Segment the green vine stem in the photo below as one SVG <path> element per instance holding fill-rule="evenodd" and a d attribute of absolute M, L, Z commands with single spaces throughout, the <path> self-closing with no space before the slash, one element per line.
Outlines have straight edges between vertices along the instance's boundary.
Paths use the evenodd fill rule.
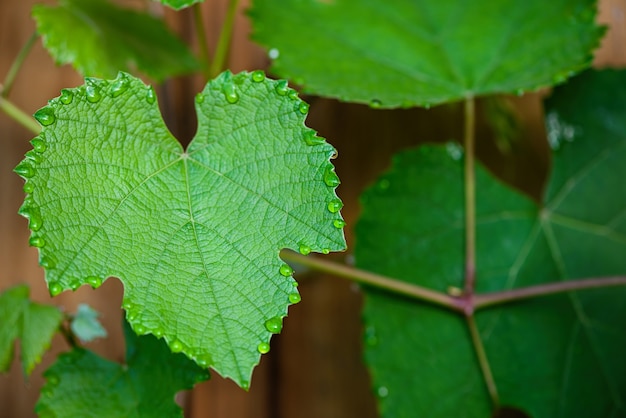
<path fill-rule="evenodd" d="M 11 102 L 5 98 L 0 96 L 0 110 L 4 111 L 6 114 L 24 127 L 32 132 L 36 135 L 40 133 L 41 128 L 34 118 L 27 114 L 16 106 Z"/>
<path fill-rule="evenodd" d="M 195 26 L 196 33 L 196 37 L 198 41 L 199 51 L 199 58 L 201 62 L 202 66 L 202 71 L 205 79 L 210 79 L 209 60 L 209 51 L 206 36 L 204 21 L 202 13 L 202 8 L 201 3 L 196 3 L 193 7 L 194 22 Z"/>
<path fill-rule="evenodd" d="M 476 204 L 475 163 L 475 103 L 473 97 L 467 97 L 464 103 L 464 167 L 465 210 L 465 277 L 464 294 L 469 297 L 474 294 L 475 289 L 476 269 L 475 259 L 476 259 L 475 249 L 476 237 L 476 215 L 475 208 Z"/>
<path fill-rule="evenodd" d="M 486 353 L 476 323 L 474 315 L 466 316 L 466 321 L 479 366 L 481 370 L 485 384 L 487 388 L 494 411 L 498 409 L 500 404 L 498 392 Z"/>
<path fill-rule="evenodd" d="M 223 70 L 229 52 L 236 14 L 239 4 L 239 0 L 229 0 L 228 7 L 226 15 L 218 41 L 218 43 L 209 70 L 209 78 L 214 78 Z"/>
<path fill-rule="evenodd" d="M 436 291 L 430 289 L 363 270 L 358 269 L 348 266 L 314 257 L 305 256 L 289 250 L 283 250 L 280 254 L 283 260 L 303 265 L 317 271 L 329 273 L 336 276 L 346 278 L 356 282 L 366 284 L 398 294 L 406 296 L 422 301 L 427 302 L 456 311 L 463 312 L 465 304 L 461 299 Z"/>
<path fill-rule="evenodd" d="M 35 31 L 30 37 L 20 51 L 11 66 L 7 74 L 3 83 L 4 87 L 0 87 L 1 97 L 6 99 L 9 95 L 16 77 L 22 65 L 31 49 L 38 37 L 38 35 Z"/>

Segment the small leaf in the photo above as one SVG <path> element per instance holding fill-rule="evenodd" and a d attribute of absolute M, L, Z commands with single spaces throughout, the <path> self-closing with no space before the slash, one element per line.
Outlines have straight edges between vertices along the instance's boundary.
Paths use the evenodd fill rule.
<path fill-rule="evenodd" d="M 131 76 L 123 73 L 114 81 L 87 79 L 85 85 L 72 90 L 73 102 L 65 105 L 61 98 L 51 100 L 45 114 L 55 121 L 45 126 L 37 140 L 46 145 L 37 162 L 27 158 L 21 165 L 31 168 L 34 175 L 27 179 L 34 192 L 27 196 L 20 211 L 25 217 L 42 219 L 31 238 L 45 261 L 47 286 L 56 293 L 88 283 L 96 287 L 110 276 L 118 277 L 125 286 L 124 310 L 136 332 L 163 336 L 173 351 L 184 353 L 245 387 L 249 384 L 252 369 L 259 360 L 258 344 L 271 338 L 265 321 L 284 318 L 297 290 L 295 282 L 278 256 L 282 247 L 296 250 L 305 243 L 311 251 L 325 252 L 345 249 L 344 232 L 333 223 L 341 219 L 335 187 L 324 182 L 335 149 L 323 140 L 307 145 L 311 130 L 304 125 L 305 116 L 300 110 L 301 100 L 292 94 L 282 95 L 283 83 L 246 73 L 234 75 L 228 71 L 209 83 L 196 99 L 199 124 L 197 135 L 185 151 L 164 125 L 152 88 Z M 123 82 L 127 87 L 119 96 L 114 87 Z M 328 202 L 336 202 L 337 210 L 328 210 Z"/>
<path fill-rule="evenodd" d="M 107 336 L 107 333 L 98 320 L 99 313 L 87 304 L 80 304 L 70 324 L 72 332 L 83 342 L 90 342 L 97 338 L 102 338 Z"/>
<path fill-rule="evenodd" d="M 205 0 L 154 0 L 161 2 L 161 3 L 174 9 L 175 10 L 180 10 L 187 7 L 191 6 L 197 3 L 201 3 Z"/>
<path fill-rule="evenodd" d="M 72 64 L 82 75 L 105 77 L 114 77 L 119 70 L 140 71 L 159 81 L 171 76 L 190 72 L 199 68 L 198 63 L 184 43 L 171 33 L 163 22 L 147 14 L 133 10 L 120 8 L 106 0 L 59 0 L 59 6 L 36 5 L 33 9 L 33 16 L 37 23 L 37 30 L 42 35 L 44 45 L 54 58 L 58 64 Z"/>
<path fill-rule="evenodd" d="M 62 313 L 55 307 L 34 303 L 29 300 L 29 290 L 27 286 L 21 285 L 7 290 L 0 295 L 0 348 L 0 372 L 6 372 L 9 368 L 13 358 L 15 340 L 19 338 L 21 342 L 21 356 L 24 373 L 28 375 L 41 360 L 43 353 L 49 348 L 51 340 L 58 328 L 62 320 Z"/>
<path fill-rule="evenodd" d="M 554 153 L 552 173 L 541 209 L 529 199 L 497 181 L 481 167 L 477 167 L 477 291 L 483 293 L 575 279 L 626 274 L 626 182 L 626 117 L 626 71 L 588 72 L 557 89 L 547 103 L 547 114 L 558 119 L 560 127 L 571 127 L 575 133 Z M 626 364 L 623 353 L 626 348 L 626 333 L 622 332 L 626 315 L 626 288 L 616 287 L 554 295 L 491 307 L 475 315 L 503 407 L 502 415 L 525 414 L 534 418 L 626 416 Z M 463 165 L 443 147 L 423 147 L 396 156 L 393 169 L 363 196 L 363 215 L 357 226 L 356 258 L 358 266 L 444 292 L 451 287 L 462 287 L 464 255 Z M 365 356 L 379 392 L 382 417 L 410 416 L 483 418 L 491 415 L 490 402 L 463 317 L 458 314 L 367 288 Z"/>
<path fill-rule="evenodd" d="M 158 418 L 182 417 L 182 410 L 174 401 L 174 395 L 181 390 L 190 389 L 196 384 L 209 378 L 208 372 L 200 368 L 182 354 L 172 354 L 165 343 L 151 336 L 137 337 L 125 322 L 124 332 L 127 345 L 126 364 L 119 364 L 105 359 L 88 350 L 77 348 L 68 353 L 60 355 L 57 360 L 44 374 L 47 380 L 36 407 L 36 412 L 43 418 L 86 417 L 135 417 Z"/>
<path fill-rule="evenodd" d="M 597 47 L 603 30 L 595 24 L 595 0 L 534 0 L 510 2 L 505 1 L 477 0 L 471 2 L 416 0 L 389 1 L 385 0 L 255 0 L 250 13 L 254 27 L 253 38 L 270 49 L 274 72 L 303 85 L 306 92 L 338 98 L 342 100 L 369 104 L 373 107 L 426 106 L 459 100 L 465 97 L 510 92 L 518 93 L 561 82 L 590 64 L 593 49 Z"/>

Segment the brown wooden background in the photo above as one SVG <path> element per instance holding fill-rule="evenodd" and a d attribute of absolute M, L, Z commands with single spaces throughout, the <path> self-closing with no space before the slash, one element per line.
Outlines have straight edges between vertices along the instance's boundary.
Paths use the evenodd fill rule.
<path fill-rule="evenodd" d="M 312 274 L 299 274 L 303 302 L 291 308 L 282 333 L 272 339 L 272 351 L 264 356 L 254 375 L 251 391 L 247 393 L 217 375 L 180 399 L 185 405 L 187 417 L 224 418 L 367 418 L 376 416 L 376 407 L 367 372 L 360 359 L 361 324 L 359 310 L 362 298 L 358 287 L 342 279 Z M 450 124 L 450 118 L 460 116 L 456 106 L 443 106 L 430 110 L 373 111 L 363 106 L 349 105 L 323 99 L 313 99 L 308 123 L 338 148 L 339 156 L 335 163 L 342 182 L 338 192 L 346 204 L 344 214 L 349 226 L 354 225 L 358 212 L 357 195 L 388 165 L 393 152 L 418 142 L 448 140 L 461 137 L 458 125 Z M 83 287 L 75 293 L 66 292 L 52 300 L 48 295 L 37 259 L 37 251 L 27 245 L 29 233 L 26 220 L 16 214 L 23 198 L 22 181 L 11 171 L 30 147 L 28 141 L 33 135 L 0 112 L 0 291 L 19 283 L 30 283 L 34 299 L 46 303 L 55 303 L 72 312 L 79 303 L 88 303 L 102 313 L 102 320 L 111 337 L 88 346 L 107 358 L 122 361 L 124 347 L 120 329 L 122 286 L 116 279 L 108 280 L 97 292 Z M 488 139 L 491 132 L 483 127 L 484 138 L 478 144 L 479 153 L 494 171 L 533 195 L 538 195 L 549 163 L 541 118 L 540 94 L 513 99 L 514 106 L 523 110 L 519 116 L 526 145 L 519 148 L 512 157 L 496 158 L 497 150 Z M 57 68 L 38 42 L 26 61 L 9 99 L 30 114 L 58 95 L 61 88 L 82 85 L 82 79 L 68 66 Z M 57 336 L 49 352 L 30 378 L 23 378 L 18 362 L 14 362 L 10 374 L 0 376 L 0 417 L 34 417 L 33 408 L 43 381 L 41 375 L 58 353 L 67 349 L 65 342 Z M 29 12 L 35 0 L 0 0 L 0 81 L 4 78 L 15 56 L 35 29 Z M 159 91 L 161 103 L 169 100 L 166 119 L 173 132 L 185 142 L 191 138 L 195 130 L 193 95 L 202 88 L 202 81 L 196 78 L 184 78 L 169 83 Z M 600 0 L 599 20 L 611 27 L 596 56 L 595 66 L 626 66 L 626 0 Z M 248 40 L 249 23 L 244 14 L 248 1 L 244 1 L 236 25 L 230 67 L 234 72 L 266 67 L 268 63 L 264 51 Z M 209 43 L 215 41 L 228 0 L 206 0 L 202 6 L 207 25 Z M 167 20 L 182 37 L 193 39 L 193 19 L 188 11 L 177 13 L 165 11 Z M 347 227 L 349 246 L 354 242 Z"/>

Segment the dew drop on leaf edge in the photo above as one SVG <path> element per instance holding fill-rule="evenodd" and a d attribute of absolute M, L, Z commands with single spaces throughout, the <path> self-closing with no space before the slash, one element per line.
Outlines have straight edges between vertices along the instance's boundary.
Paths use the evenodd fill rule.
<path fill-rule="evenodd" d="M 119 96 L 123 94 L 129 88 L 130 82 L 125 75 L 120 74 L 117 79 L 112 82 L 110 86 L 109 91 L 110 96 L 114 98 Z"/>
<path fill-rule="evenodd" d="M 34 188 L 35 188 L 33 183 L 29 181 L 25 182 L 23 188 L 24 193 L 29 194 L 34 192 Z"/>
<path fill-rule="evenodd" d="M 71 90 L 65 89 L 61 89 L 61 94 L 59 99 L 62 104 L 67 105 L 71 104 L 73 100 L 74 94 Z"/>
<path fill-rule="evenodd" d="M 342 201 L 338 199 L 333 199 L 328 203 L 327 208 L 329 212 L 333 213 L 337 213 L 342 209 L 343 205 Z"/>
<path fill-rule="evenodd" d="M 299 303 L 301 301 L 301 297 L 299 293 L 295 292 L 293 293 L 292 293 L 288 296 L 290 303 L 295 304 Z"/>
<path fill-rule="evenodd" d="M 183 350 L 183 346 L 181 342 L 177 340 L 175 340 L 170 343 L 170 348 L 173 353 L 178 353 L 182 351 Z"/>
<path fill-rule="evenodd" d="M 34 115 L 35 119 L 43 126 L 48 126 L 52 124 L 56 121 L 56 117 L 54 111 L 51 107 L 47 106 L 38 110 Z"/>
<path fill-rule="evenodd" d="M 102 95 L 98 86 L 87 83 L 85 87 L 85 95 L 88 102 L 92 103 L 96 103 L 100 101 L 102 97 Z"/>
<path fill-rule="evenodd" d="M 30 178 L 34 176 L 35 175 L 35 171 L 33 167 L 27 162 L 23 161 L 19 165 L 15 167 L 14 172 L 24 178 Z"/>
<path fill-rule="evenodd" d="M 266 76 L 263 70 L 256 70 L 251 73 L 251 78 L 253 81 L 258 83 L 264 81 Z"/>
<path fill-rule="evenodd" d="M 45 241 L 43 237 L 38 236 L 34 236 L 29 239 L 29 245 L 33 247 L 40 248 L 44 247 L 45 245 Z"/>
<path fill-rule="evenodd" d="M 146 96 L 145 98 L 148 104 L 154 104 L 156 100 L 156 97 L 155 92 L 152 86 L 148 86 L 146 90 Z"/>
<path fill-rule="evenodd" d="M 293 269 L 287 264 L 283 264 L 279 269 L 280 274 L 285 277 L 288 277 L 292 275 L 293 273 Z"/>
<path fill-rule="evenodd" d="M 45 269 L 54 269 L 56 266 L 56 262 L 51 258 L 47 256 L 42 256 L 39 261 L 39 265 Z"/>
<path fill-rule="evenodd" d="M 281 332 L 282 328 L 282 319 L 279 317 L 274 317 L 270 319 L 269 319 L 265 322 L 265 326 L 268 331 L 274 334 L 277 334 Z"/>
<path fill-rule="evenodd" d="M 287 80 L 278 80 L 276 83 L 275 87 L 275 91 L 276 91 L 278 95 L 283 96 L 287 95 L 289 90 L 288 84 Z"/>
<path fill-rule="evenodd" d="M 344 220 L 340 219 L 337 219 L 333 221 L 333 226 L 338 229 L 341 229 L 345 227 L 346 223 Z"/>
<path fill-rule="evenodd" d="M 299 247 L 299 251 L 302 255 L 306 255 L 310 254 L 312 250 L 311 247 L 305 244 L 300 244 Z"/>
<path fill-rule="evenodd" d="M 340 180 L 336 173 L 335 174 L 334 167 L 330 163 L 326 168 L 325 170 L 323 179 L 325 183 L 328 187 L 336 187 L 340 184 Z"/>
<path fill-rule="evenodd" d="M 55 296 L 59 295 L 63 291 L 63 287 L 58 283 L 57 282 L 53 282 L 48 284 L 50 295 L 54 297 Z"/>
<path fill-rule="evenodd" d="M 91 287 L 95 289 L 101 286 L 102 282 L 102 280 L 100 277 L 94 276 L 90 276 L 86 278 L 85 282 L 91 286 Z"/>
<path fill-rule="evenodd" d="M 33 147 L 33 150 L 38 153 L 42 153 L 47 150 L 47 146 L 44 140 L 40 137 L 34 137 L 30 142 Z"/>
<path fill-rule="evenodd" d="M 231 104 L 234 104 L 238 102 L 239 98 L 235 85 L 232 83 L 228 82 L 223 85 L 223 86 L 222 90 L 224 94 L 226 101 Z"/>
<path fill-rule="evenodd" d="M 269 343 L 265 342 L 262 342 L 258 344 L 257 349 L 260 352 L 258 353 L 264 354 L 268 353 L 270 351 L 270 347 Z"/>

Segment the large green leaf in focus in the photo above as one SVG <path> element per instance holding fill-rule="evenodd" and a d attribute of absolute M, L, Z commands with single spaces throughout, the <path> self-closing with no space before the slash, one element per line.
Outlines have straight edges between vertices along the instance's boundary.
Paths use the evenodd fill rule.
<path fill-rule="evenodd" d="M 550 135 L 561 145 L 554 155 L 552 173 L 541 209 L 524 196 L 500 183 L 479 166 L 477 170 L 477 292 L 488 292 L 574 279 L 626 274 L 626 120 L 626 72 L 589 72 L 556 89 L 547 106 Z M 477 323 L 495 379 L 502 404 L 520 408 L 534 418 L 571 417 L 626 417 L 626 331 L 626 288 L 605 288 L 539 298 L 485 309 L 476 314 Z M 463 164 L 455 148 L 428 146 L 398 155 L 391 170 L 363 195 L 364 211 L 357 228 L 356 258 L 358 266 L 441 291 L 462 286 L 464 257 Z M 380 400 L 382 417 L 441 418 L 453 417 L 483 418 L 491 415 L 490 403 L 465 322 L 458 314 L 367 288 L 365 353 Z"/>
<path fill-rule="evenodd" d="M 190 72 L 199 68 L 197 62 L 185 44 L 169 31 L 164 22 L 144 13 L 133 10 L 120 8 L 106 0 L 60 0 L 58 6 L 36 5 L 33 9 L 33 16 L 37 23 L 37 30 L 42 37 L 44 45 L 58 64 L 72 64 L 82 75 L 113 78 L 121 70 L 135 72 L 139 71 L 159 81 L 171 76 Z"/>
<path fill-rule="evenodd" d="M 174 401 L 175 394 L 184 389 L 190 389 L 197 383 L 207 380 L 209 376 L 208 372 L 199 367 L 183 355 L 171 353 L 166 344 L 152 336 L 136 336 L 125 322 L 124 332 L 126 341 L 126 364 L 121 364 L 107 360 L 88 350 L 77 348 L 67 353 L 60 355 L 56 362 L 45 372 L 46 382 L 36 407 L 36 411 L 41 418 L 87 417 L 102 418 L 134 417 L 149 418 L 160 418 L 183 417 L 182 409 Z"/>
<path fill-rule="evenodd" d="M 43 354 L 49 347 L 51 341 L 63 318 L 62 313 L 55 307 L 34 303 L 29 300 L 29 287 L 22 285 L 7 290 L 0 294 L 0 372 L 7 372 L 12 362 L 15 340 L 20 339 L 22 365 L 25 374 L 30 374 L 34 368 L 41 360 Z"/>
<path fill-rule="evenodd" d="M 284 81 L 267 80 L 262 71 L 232 75 L 229 71 L 210 82 L 195 99 L 199 123 L 197 134 L 186 150 L 168 131 L 162 119 L 152 88 L 123 72 L 113 81 L 87 79 L 85 86 L 65 91 L 34 115 L 44 127 L 41 135 L 32 141 L 33 148 L 15 171 L 27 179 L 28 194 L 20 211 L 29 221 L 32 245 L 40 248 L 40 264 L 46 268 L 46 279 L 52 295 L 87 284 L 97 288 L 108 276 L 118 277 L 124 283 L 127 318 L 138 334 L 150 333 L 166 339 L 173 351 L 180 351 L 245 387 L 261 352 L 268 352 L 270 335 L 280 331 L 290 301 L 299 299 L 291 268 L 278 257 L 282 248 L 329 253 L 346 248 L 340 211 L 342 204 L 334 192 L 339 180 L 329 160 L 336 150 L 303 124 L 308 107 Z"/>
<path fill-rule="evenodd" d="M 254 29 L 253 38 L 270 49 L 270 57 L 274 58 L 273 70 L 282 77 L 290 78 L 302 85 L 307 92 L 353 102 L 370 103 L 373 107 L 428 106 L 472 96 L 528 90 L 560 82 L 590 64 L 592 50 L 596 47 L 603 32 L 594 22 L 596 12 L 594 0 L 529 0 L 525 1 L 483 0 L 464 2 L 449 0 L 432 1 L 428 0 L 255 0 L 250 12 Z"/>

